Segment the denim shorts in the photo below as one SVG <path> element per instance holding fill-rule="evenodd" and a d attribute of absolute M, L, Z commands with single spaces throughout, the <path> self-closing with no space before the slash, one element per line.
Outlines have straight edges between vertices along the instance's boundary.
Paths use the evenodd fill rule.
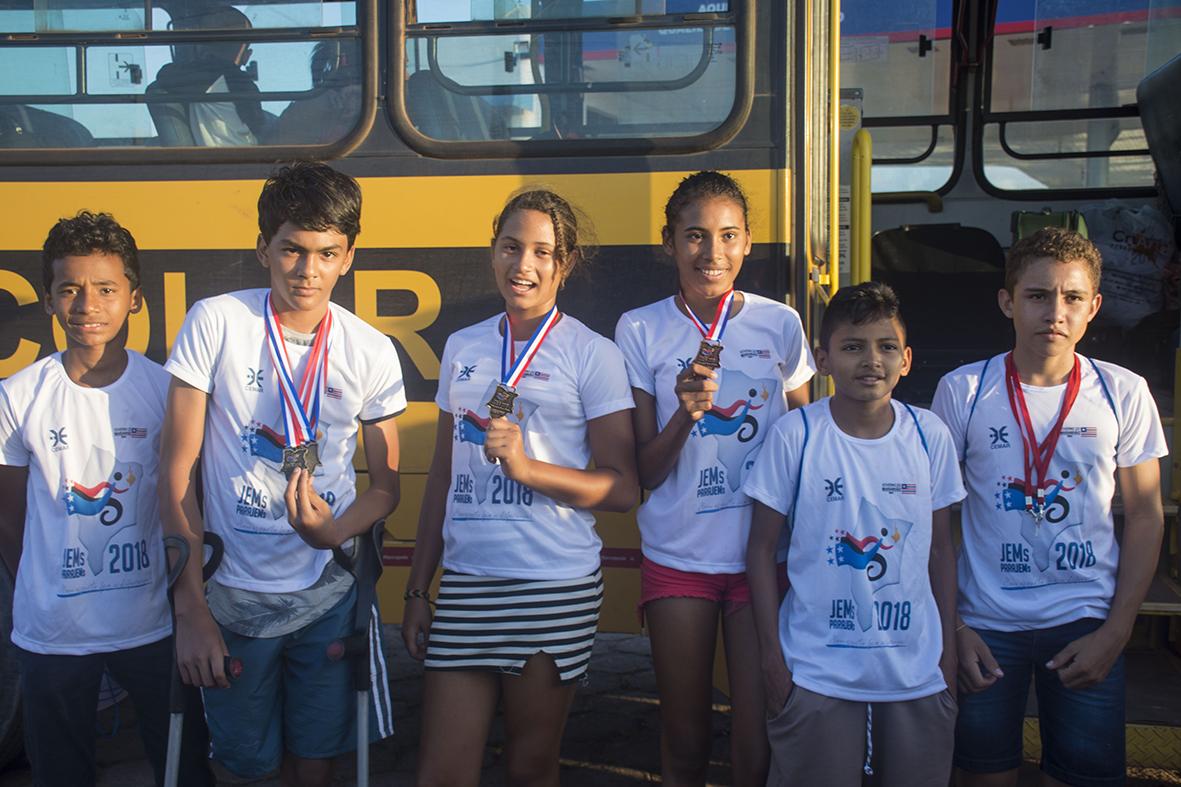
<path fill-rule="evenodd" d="M 352 632 L 357 589 L 353 588 L 340 603 L 319 619 L 290 634 L 271 638 L 252 638 L 220 628 L 230 654 L 244 663 L 243 674 L 226 689 L 205 689 L 203 693 L 214 758 L 238 776 L 256 778 L 266 775 L 278 768 L 285 750 L 300 758 L 327 759 L 356 749 L 356 715 L 349 660 L 330 661 L 325 654 L 329 643 Z"/>
<path fill-rule="evenodd" d="M 1068 689 L 1045 664 L 1067 644 L 1101 627 L 1103 620 L 1083 619 L 1049 629 L 1007 632 L 977 630 L 1004 672 L 1004 677 L 983 692 L 959 694 L 959 712 L 956 729 L 955 766 L 971 773 L 996 773 L 1018 768 L 1022 760 L 1023 722 L 1030 681 L 1034 682 L 1042 747 L 1041 770 L 1060 781 L 1083 787 L 1103 787 L 1125 783 L 1125 684 L 1124 657 L 1120 656 L 1103 682 L 1086 689 Z"/>

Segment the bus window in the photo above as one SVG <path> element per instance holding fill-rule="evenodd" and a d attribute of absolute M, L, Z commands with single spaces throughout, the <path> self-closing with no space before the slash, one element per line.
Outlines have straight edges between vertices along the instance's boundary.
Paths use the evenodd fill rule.
<path fill-rule="evenodd" d="M 924 190 L 935 191 L 948 185 L 955 166 L 955 133 L 951 112 L 952 0 L 909 0 L 905 2 L 882 3 L 877 0 L 843 0 L 841 28 L 841 87 L 863 90 L 863 125 L 871 131 L 873 140 L 873 192 Z"/>
<path fill-rule="evenodd" d="M 272 145 L 328 145 L 344 139 L 358 126 L 362 113 L 362 47 L 355 2 L 256 2 L 233 5 L 205 5 L 181 15 L 186 6 L 154 7 L 146 25 L 141 4 L 134 20 L 142 32 L 132 44 L 118 35 L 129 23 L 119 0 L 98 2 L 65 1 L 86 8 L 44 11 L 0 11 L 0 29 L 33 28 L 34 35 L 0 44 L 0 148 L 157 147 L 255 148 Z M 34 42 L 38 33 L 53 34 L 47 41 Z"/>
<path fill-rule="evenodd" d="M 555 142 L 575 143 L 602 140 L 644 140 L 646 145 L 659 146 L 658 139 L 701 140 L 702 149 L 727 125 L 732 125 L 742 97 L 739 61 L 747 44 L 727 3 L 678 0 L 589 0 L 554 4 L 531 0 L 485 3 L 421 0 L 407 9 L 403 62 L 403 102 L 391 102 L 397 125 L 412 143 L 512 143 L 500 147 L 506 155 Z M 511 32 L 504 31 L 504 22 L 514 21 Z M 446 156 L 446 144 L 435 147 Z"/>
<path fill-rule="evenodd" d="M 1073 190 L 1152 186 L 1154 170 L 1137 116 L 1135 90 L 1141 78 L 1181 51 L 1181 0 L 1000 0 L 995 21 L 981 157 L 986 181 L 995 188 L 1021 190 Z"/>

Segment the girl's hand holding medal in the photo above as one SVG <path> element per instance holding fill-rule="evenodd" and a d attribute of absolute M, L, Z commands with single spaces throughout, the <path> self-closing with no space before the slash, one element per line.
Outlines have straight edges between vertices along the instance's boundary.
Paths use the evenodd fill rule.
<path fill-rule="evenodd" d="M 500 464 L 505 476 L 520 483 L 528 485 L 526 478 L 530 461 L 524 450 L 522 433 L 519 425 L 505 417 L 490 419 L 485 437 L 484 452 L 489 461 Z"/>
<path fill-rule="evenodd" d="M 683 411 L 694 422 L 698 421 L 712 408 L 714 394 L 718 391 L 717 372 L 699 364 L 692 363 L 676 377 L 675 391 Z"/>

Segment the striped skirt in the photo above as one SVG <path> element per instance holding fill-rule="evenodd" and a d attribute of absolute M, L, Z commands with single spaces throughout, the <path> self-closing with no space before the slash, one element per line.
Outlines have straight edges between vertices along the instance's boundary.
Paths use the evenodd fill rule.
<path fill-rule="evenodd" d="M 573 580 L 521 580 L 469 575 L 445 571 L 442 578 L 429 637 L 425 667 L 434 670 L 488 670 L 519 675 L 530 657 L 542 651 L 553 657 L 562 683 L 574 681 L 586 672 L 593 646 L 603 595 L 603 580 L 600 568 L 593 575 Z"/>

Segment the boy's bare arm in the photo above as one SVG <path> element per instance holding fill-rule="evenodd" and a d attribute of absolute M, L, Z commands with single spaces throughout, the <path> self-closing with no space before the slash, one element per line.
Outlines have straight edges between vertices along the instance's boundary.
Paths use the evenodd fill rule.
<path fill-rule="evenodd" d="M 26 512 L 26 499 L 29 468 L 23 467 L 0 465 L 0 499 L 7 501 L 4 506 L 0 506 L 0 557 L 9 571 L 11 578 L 15 580 L 22 549 L 24 523 Z"/>
<path fill-rule="evenodd" d="M 453 415 L 440 409 L 437 422 L 435 447 L 421 506 L 410 572 L 406 586 L 407 590 L 425 591 L 430 587 L 443 552 L 443 539 L 442 534 L 451 474 Z M 406 598 L 402 629 L 403 640 L 409 654 L 417 660 L 424 660 L 432 616 L 427 601 L 421 597 Z"/>
<path fill-rule="evenodd" d="M 943 651 L 940 661 L 940 667 L 949 688 L 955 693 L 957 682 L 957 669 L 958 665 L 955 630 L 957 615 L 957 581 L 955 557 L 951 534 L 951 512 L 949 506 L 932 512 L 932 537 L 929 561 L 929 573 L 932 590 L 939 612 L 942 634 Z"/>
<path fill-rule="evenodd" d="M 399 439 L 395 419 L 391 417 L 362 426 L 362 435 L 370 481 L 369 487 L 357 496 L 349 507 L 338 517 L 333 516 L 331 508 L 316 492 L 310 475 L 299 469 L 291 476 L 286 492 L 289 521 L 305 542 L 318 549 L 329 549 L 339 546 L 355 536 L 368 531 L 376 521 L 384 519 L 394 511 L 400 500 L 399 457 Z"/>
<path fill-rule="evenodd" d="M 1049 668 L 1057 670 L 1063 684 L 1069 688 L 1085 688 L 1103 680 L 1122 651 L 1131 635 L 1133 624 L 1156 571 L 1163 534 L 1163 513 L 1160 495 L 1160 462 L 1153 458 L 1131 467 L 1116 469 L 1124 507 L 1124 528 L 1120 548 L 1116 590 L 1106 621 L 1099 629 L 1070 643 L 1049 662 Z"/>
<path fill-rule="evenodd" d="M 162 431 L 159 494 L 161 522 L 164 534 L 184 538 L 190 546 L 190 559 L 175 584 L 173 594 L 176 617 L 176 647 L 178 665 L 185 683 L 207 687 L 229 687 L 223 664 L 227 651 L 219 630 L 206 604 L 202 574 L 204 525 L 198 505 L 197 465 L 203 443 L 208 394 L 174 377 L 169 389 L 166 412 Z M 169 554 L 170 561 L 177 556 Z"/>
<path fill-rule="evenodd" d="M 751 595 L 755 625 L 759 644 L 767 711 L 769 715 L 776 715 L 785 705 L 791 689 L 791 676 L 785 662 L 780 644 L 778 617 L 779 591 L 776 573 L 776 551 L 785 519 L 784 515 L 755 499 L 752 509 L 752 521 L 746 556 L 747 566 L 746 572 Z"/>

